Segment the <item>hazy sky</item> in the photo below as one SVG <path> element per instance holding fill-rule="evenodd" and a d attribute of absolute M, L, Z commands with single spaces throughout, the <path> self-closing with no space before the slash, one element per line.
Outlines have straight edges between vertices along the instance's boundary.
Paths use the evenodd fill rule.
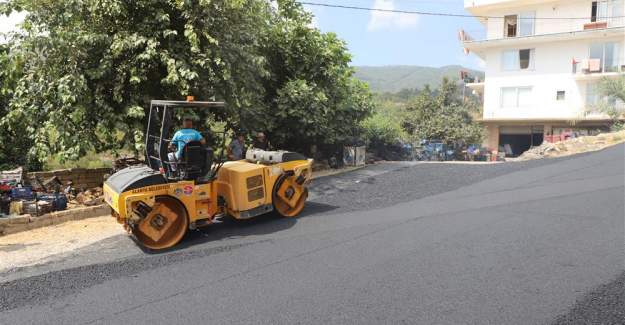
<path fill-rule="evenodd" d="M 457 18 L 360 11 L 334 8 L 306 6 L 315 16 L 315 25 L 322 30 L 334 32 L 347 43 L 353 58 L 353 65 L 417 65 L 438 67 L 445 65 L 457 64 L 481 70 L 481 61 L 473 55 L 465 56 L 457 37 L 459 29 L 464 29 L 471 34 L 478 35 L 484 31 L 482 26 L 475 18 Z M 307 0 L 311 2 L 337 4 L 352 6 L 413 11 L 426 11 L 465 14 L 463 0 Z"/>
<path fill-rule="evenodd" d="M 482 62 L 472 54 L 468 56 L 463 54 L 457 35 L 459 29 L 464 29 L 471 34 L 479 34 L 483 29 L 479 22 L 472 18 L 455 18 L 361 11 L 333 8 L 306 6 L 315 16 L 314 25 L 326 32 L 333 32 L 346 41 L 353 58 L 353 65 L 416 65 L 437 67 L 446 65 L 457 64 L 480 70 Z M 336 4 L 375 8 L 440 12 L 451 13 L 465 13 L 462 0 L 307 0 L 312 2 Z M 0 16 L 0 32 L 10 31 L 22 19 L 22 15 L 14 15 L 10 17 Z"/>
<path fill-rule="evenodd" d="M 12 31 L 16 28 L 16 24 L 21 23 L 22 19 L 23 21 L 24 14 L 18 14 L 20 13 L 16 14 L 12 14 L 12 15 L 8 17 L 4 15 L 0 15 L 0 34 L 7 33 L 8 32 Z M 4 36 L 0 35 L 0 42 L 4 41 Z"/>

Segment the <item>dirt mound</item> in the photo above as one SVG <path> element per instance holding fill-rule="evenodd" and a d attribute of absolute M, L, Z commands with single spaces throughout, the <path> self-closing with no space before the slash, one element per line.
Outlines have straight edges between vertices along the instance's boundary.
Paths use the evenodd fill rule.
<path fill-rule="evenodd" d="M 575 154 L 600 150 L 613 145 L 625 142 L 625 131 L 619 131 L 619 132 L 600 134 L 596 136 L 585 136 L 554 143 L 544 142 L 542 145 L 532 148 L 517 158 L 507 158 L 506 161 L 523 161 L 547 158 L 567 156 Z"/>

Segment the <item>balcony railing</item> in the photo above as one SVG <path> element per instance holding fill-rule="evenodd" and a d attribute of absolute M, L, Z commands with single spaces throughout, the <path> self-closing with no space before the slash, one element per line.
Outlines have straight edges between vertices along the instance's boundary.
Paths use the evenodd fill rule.
<path fill-rule="evenodd" d="M 518 32 L 512 36 L 508 36 L 503 28 L 501 30 L 493 31 L 482 30 L 462 31 L 464 38 L 459 39 L 463 42 L 467 42 L 493 40 L 509 39 L 522 38 L 545 35 L 574 32 L 588 31 L 614 28 L 625 27 L 625 17 L 615 17 L 613 18 L 608 18 L 595 22 L 580 20 L 567 20 L 541 21 L 536 24 L 534 32 L 529 35 L 523 35 Z"/>
<path fill-rule="evenodd" d="M 609 61 L 598 59 L 586 59 L 579 61 L 572 61 L 572 74 L 583 75 L 601 74 L 610 73 L 625 73 L 625 60 L 620 58 Z"/>
<path fill-rule="evenodd" d="M 584 31 L 585 30 L 600 29 L 617 27 L 621 27 L 625 26 L 625 21 L 624 17 L 620 16 L 614 17 L 610 17 L 598 18 L 597 21 L 585 23 L 583 26 Z"/>
<path fill-rule="evenodd" d="M 488 37 L 485 29 L 467 30 L 461 29 L 458 34 L 458 37 L 461 42 L 469 42 L 482 40 Z"/>

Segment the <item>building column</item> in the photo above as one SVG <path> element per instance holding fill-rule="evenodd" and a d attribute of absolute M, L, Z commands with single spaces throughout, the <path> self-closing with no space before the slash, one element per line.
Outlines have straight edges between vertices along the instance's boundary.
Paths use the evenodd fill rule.
<path fill-rule="evenodd" d="M 490 124 L 486 126 L 486 137 L 484 141 L 483 146 L 489 149 L 490 150 L 498 150 L 499 146 L 499 125 Z"/>

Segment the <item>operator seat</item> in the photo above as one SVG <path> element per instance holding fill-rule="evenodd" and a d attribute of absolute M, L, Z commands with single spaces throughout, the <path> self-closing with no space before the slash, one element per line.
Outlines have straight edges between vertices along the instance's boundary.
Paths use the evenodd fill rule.
<path fill-rule="evenodd" d="M 180 178 L 184 180 L 198 180 L 207 174 L 211 167 L 213 159 L 213 153 L 212 149 L 208 148 L 199 141 L 192 141 L 185 144 L 180 158 L 178 164 L 180 172 Z"/>

